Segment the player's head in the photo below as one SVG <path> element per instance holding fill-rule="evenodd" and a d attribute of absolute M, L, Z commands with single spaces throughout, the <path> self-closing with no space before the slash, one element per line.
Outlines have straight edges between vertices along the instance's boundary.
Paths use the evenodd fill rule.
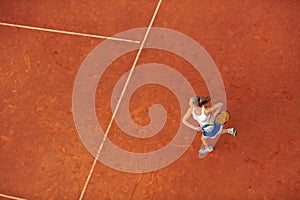
<path fill-rule="evenodd" d="M 198 107 L 203 105 L 209 102 L 210 100 L 211 102 L 211 98 L 210 97 L 206 97 L 192 96 L 190 99 L 190 103 L 189 101 L 190 106 L 196 106 Z"/>
<path fill-rule="evenodd" d="M 193 96 L 191 97 L 189 102 L 190 106 L 198 106 L 199 108 L 200 104 L 200 99 L 202 99 L 198 96 Z"/>

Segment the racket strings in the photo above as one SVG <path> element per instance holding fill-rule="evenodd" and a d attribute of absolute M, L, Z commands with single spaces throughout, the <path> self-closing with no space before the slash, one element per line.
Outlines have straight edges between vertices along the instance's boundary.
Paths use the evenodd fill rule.
<path fill-rule="evenodd" d="M 224 124 L 229 121 L 230 117 L 230 114 L 227 112 L 225 111 L 220 113 L 216 116 L 215 121 L 216 122 L 220 124 Z"/>
<path fill-rule="evenodd" d="M 217 123 L 223 125 L 227 123 L 230 119 L 230 113 L 228 111 L 224 111 L 220 113 L 216 115 L 216 116 L 213 121 L 208 124 L 204 125 L 201 127 L 203 131 L 206 127 L 214 125 Z"/>

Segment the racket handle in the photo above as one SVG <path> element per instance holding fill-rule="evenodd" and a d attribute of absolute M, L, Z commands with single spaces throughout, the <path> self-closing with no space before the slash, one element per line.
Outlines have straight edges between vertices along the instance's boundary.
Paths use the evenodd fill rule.
<path fill-rule="evenodd" d="M 205 130 L 203 129 L 209 126 L 216 124 L 214 123 L 209 123 L 200 127 L 202 128 L 200 129 Z"/>
<path fill-rule="evenodd" d="M 204 128 L 208 127 L 210 125 L 208 124 L 201 126 L 201 129 L 204 130 Z"/>

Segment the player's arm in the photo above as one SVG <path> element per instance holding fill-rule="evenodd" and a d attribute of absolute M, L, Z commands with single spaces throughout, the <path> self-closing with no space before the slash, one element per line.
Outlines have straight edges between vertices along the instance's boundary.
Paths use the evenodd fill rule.
<path fill-rule="evenodd" d="M 190 107 L 187 111 L 183 117 L 182 122 L 184 124 L 188 127 L 196 131 L 197 131 L 199 130 L 197 126 L 195 126 L 188 122 L 188 120 L 192 113 L 192 107 Z"/>
<path fill-rule="evenodd" d="M 218 114 L 219 113 L 221 108 L 223 105 L 223 103 L 219 103 L 215 104 L 211 107 L 206 108 L 206 112 L 209 113 L 213 112 L 211 119 L 212 121 L 215 117 L 217 113 Z"/>

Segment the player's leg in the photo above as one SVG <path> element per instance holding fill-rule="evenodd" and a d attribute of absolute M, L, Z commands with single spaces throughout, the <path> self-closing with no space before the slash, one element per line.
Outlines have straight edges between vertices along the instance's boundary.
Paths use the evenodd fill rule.
<path fill-rule="evenodd" d="M 208 147 L 209 145 L 209 144 L 206 137 L 202 136 L 201 139 L 201 140 L 204 145 L 204 146 Z"/>
<path fill-rule="evenodd" d="M 233 135 L 231 136 L 236 136 L 236 129 L 234 128 L 230 128 L 226 129 L 222 129 L 221 135 L 222 134 L 227 133 Z"/>
<path fill-rule="evenodd" d="M 203 136 L 202 135 L 201 140 L 202 142 L 208 152 L 214 151 L 213 150 L 213 148 L 208 141 L 208 138 Z"/>

